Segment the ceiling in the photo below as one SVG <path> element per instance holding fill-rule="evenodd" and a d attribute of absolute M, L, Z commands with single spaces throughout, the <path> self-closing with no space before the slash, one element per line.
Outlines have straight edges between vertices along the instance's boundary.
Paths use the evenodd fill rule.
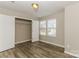
<path fill-rule="evenodd" d="M 69 5 L 76 3 L 77 2 L 69 1 L 71 2 L 67 1 L 39 1 L 41 2 L 37 1 L 15 1 L 15 3 L 13 3 L 10 1 L 0 1 L 0 8 L 8 9 L 14 11 L 26 14 L 36 17 L 39 17 L 49 15 L 54 13 L 64 8 Z M 39 5 L 39 10 L 36 12 L 33 10 L 31 4 L 34 3 L 38 3 Z"/>

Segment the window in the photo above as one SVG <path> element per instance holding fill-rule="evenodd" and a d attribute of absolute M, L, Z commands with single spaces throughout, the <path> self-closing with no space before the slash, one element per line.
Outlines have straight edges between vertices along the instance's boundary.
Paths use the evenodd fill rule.
<path fill-rule="evenodd" d="M 45 35 L 53 37 L 56 37 L 56 19 L 52 19 L 50 20 L 46 20 L 40 21 L 40 35 Z"/>
<path fill-rule="evenodd" d="M 48 20 L 47 23 L 47 35 L 50 36 L 56 36 L 56 19 L 51 19 L 53 20 Z"/>
<path fill-rule="evenodd" d="M 42 20 L 44 21 L 40 21 L 40 35 L 46 35 L 46 21 Z"/>

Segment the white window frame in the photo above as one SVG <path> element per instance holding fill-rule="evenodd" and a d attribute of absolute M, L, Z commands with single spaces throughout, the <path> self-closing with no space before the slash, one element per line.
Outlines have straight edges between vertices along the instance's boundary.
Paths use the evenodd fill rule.
<path fill-rule="evenodd" d="M 54 31 L 54 28 L 56 32 L 56 28 L 52 27 L 49 28 L 48 25 L 48 21 L 53 20 L 57 21 L 56 20 L 56 18 L 52 18 L 54 19 L 47 20 L 47 36 L 50 37 L 56 37 L 56 33 L 51 35 L 48 34 L 48 29 L 53 29 Z M 55 25 L 56 25 L 56 24 L 55 23 Z"/>
<path fill-rule="evenodd" d="M 56 32 L 55 35 L 48 35 L 48 21 L 50 20 L 40 20 L 39 23 L 39 29 L 42 29 L 40 27 L 40 21 L 46 21 L 46 35 L 40 35 L 43 36 L 54 37 L 56 37 Z M 54 19 L 49 19 L 52 20 L 56 20 L 56 18 L 52 18 Z M 40 30 L 39 31 L 39 36 L 40 34 Z M 56 29 L 55 27 L 54 29 Z"/>
<path fill-rule="evenodd" d="M 40 30 L 45 28 L 42 28 L 40 25 L 40 23 L 41 21 L 39 21 L 39 26 L 40 32 L 39 30 L 39 35 L 41 35 L 40 31 L 42 31 Z M 47 34 L 43 35 L 41 36 L 46 36 L 48 34 L 46 33 Z M 45 20 L 41 20 L 44 21 L 46 21 L 46 24 L 47 24 L 47 21 Z M 47 31 L 46 29 L 45 32 Z M 45 29 L 47 28 L 47 25 L 46 28 Z"/>

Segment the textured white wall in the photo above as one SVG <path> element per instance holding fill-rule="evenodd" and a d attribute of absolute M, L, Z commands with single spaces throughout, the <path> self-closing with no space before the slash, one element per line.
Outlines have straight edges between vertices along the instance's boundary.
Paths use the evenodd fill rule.
<path fill-rule="evenodd" d="M 77 4 L 76 4 L 69 6 L 65 8 L 65 52 L 67 52 L 71 54 L 79 57 L 79 3 Z"/>
<path fill-rule="evenodd" d="M 37 41 L 39 41 L 39 21 L 37 20 L 32 20 L 32 42 Z"/>
<path fill-rule="evenodd" d="M 14 47 L 15 41 L 15 17 L 3 15 L 0 15 L 0 52 Z"/>

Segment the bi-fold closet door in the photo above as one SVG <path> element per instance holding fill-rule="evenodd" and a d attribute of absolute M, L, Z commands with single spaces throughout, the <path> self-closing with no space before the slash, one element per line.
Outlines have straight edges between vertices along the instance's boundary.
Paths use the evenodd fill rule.
<path fill-rule="evenodd" d="M 15 17 L 11 16 L 4 15 L 0 15 L 0 52 L 1 52 L 14 47 L 15 45 Z"/>

